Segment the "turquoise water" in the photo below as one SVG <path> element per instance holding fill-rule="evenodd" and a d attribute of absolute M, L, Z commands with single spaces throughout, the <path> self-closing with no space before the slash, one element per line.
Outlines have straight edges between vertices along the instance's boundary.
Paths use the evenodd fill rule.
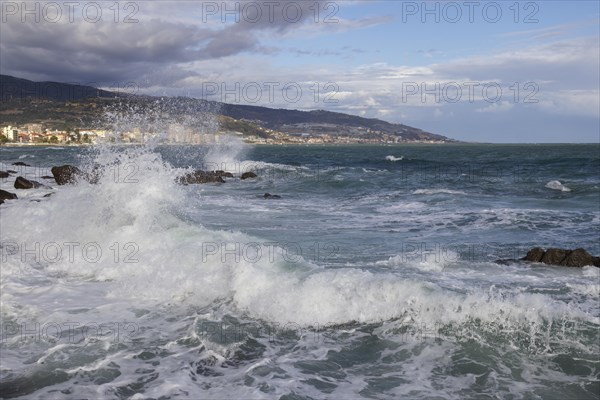
<path fill-rule="evenodd" d="M 100 183 L 16 191 L 21 199 L 0 205 L 3 264 L 1 272 L 2 361 L 0 369 L 2 397 L 53 398 L 450 398 L 599 398 L 600 269 L 531 266 L 516 262 L 498 266 L 493 260 L 521 258 L 531 246 L 582 248 L 600 255 L 600 145 L 420 145 L 386 146 L 247 146 L 234 141 L 216 147 L 0 148 L 0 166 L 54 187 L 44 178 L 51 166 L 72 163 L 86 169 L 102 165 Z M 174 178 L 189 169 L 227 169 L 236 176 L 221 184 L 178 186 Z M 259 178 L 241 181 L 240 173 L 254 170 Z M 12 191 L 13 177 L 0 181 L 0 188 Z M 279 195 L 280 199 L 263 199 L 264 192 Z M 29 167 L 10 166 L 15 161 L 27 162 Z"/>

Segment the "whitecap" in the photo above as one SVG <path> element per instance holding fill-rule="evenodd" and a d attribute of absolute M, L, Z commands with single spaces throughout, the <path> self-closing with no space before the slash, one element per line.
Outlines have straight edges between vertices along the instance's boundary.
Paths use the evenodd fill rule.
<path fill-rule="evenodd" d="M 544 186 L 547 188 L 564 192 L 569 192 L 572 190 L 571 189 L 563 185 L 560 181 L 556 180 L 554 180 L 549 182 Z"/>
<path fill-rule="evenodd" d="M 403 160 L 404 156 L 396 157 L 392 155 L 389 155 L 384 158 L 388 161 L 394 162 Z"/>

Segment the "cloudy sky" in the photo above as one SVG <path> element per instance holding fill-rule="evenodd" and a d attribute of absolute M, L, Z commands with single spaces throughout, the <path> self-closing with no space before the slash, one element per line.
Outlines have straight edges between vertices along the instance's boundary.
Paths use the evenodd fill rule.
<path fill-rule="evenodd" d="M 0 73 L 31 79 L 70 82 L 156 95 L 181 95 L 229 102 L 306 110 L 324 109 L 399 122 L 460 140 L 486 142 L 600 142 L 600 105 L 599 2 L 593 1 L 439 1 L 319 1 L 313 0 L 203 1 L 15 2 L 1 1 L 0 40 Z"/>

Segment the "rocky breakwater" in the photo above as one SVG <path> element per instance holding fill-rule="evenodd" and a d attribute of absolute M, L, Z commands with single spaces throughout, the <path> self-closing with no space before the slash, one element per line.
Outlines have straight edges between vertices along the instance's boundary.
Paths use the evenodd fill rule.
<path fill-rule="evenodd" d="M 194 184 L 217 183 L 224 183 L 227 181 L 223 178 L 236 178 L 232 173 L 223 171 L 222 170 L 212 171 L 197 170 L 192 172 L 191 172 L 177 178 L 176 181 L 181 184 L 186 185 Z M 258 177 L 255 173 L 251 172 L 246 172 L 240 176 L 240 180 L 244 180 Z"/>
<path fill-rule="evenodd" d="M 577 267 L 592 266 L 600 267 L 600 257 L 593 256 L 584 249 L 583 248 L 579 248 L 572 250 L 556 248 L 545 249 L 537 247 L 530 250 L 525 257 L 521 259 L 522 261 L 540 263 L 551 265 L 570 267 Z"/>
<path fill-rule="evenodd" d="M 600 257 L 594 256 L 589 253 L 584 248 L 577 248 L 573 250 L 557 248 L 549 248 L 546 250 L 540 247 L 535 247 L 528 251 L 525 257 L 518 260 L 512 259 L 506 259 L 496 260 L 495 262 L 499 264 L 509 264 L 521 262 L 536 264 L 541 264 L 566 267 L 580 267 L 591 266 L 600 267 Z"/>

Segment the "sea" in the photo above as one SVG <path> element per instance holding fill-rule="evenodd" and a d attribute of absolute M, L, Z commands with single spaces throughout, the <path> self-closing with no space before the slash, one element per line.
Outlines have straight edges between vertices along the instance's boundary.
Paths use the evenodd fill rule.
<path fill-rule="evenodd" d="M 600 144 L 540 144 L 248 145 L 233 137 L 211 146 L 171 145 L 26 146 L 0 148 L 0 171 L 16 171 L 0 181 L 0 187 L 19 196 L 0 205 L 1 266 L 0 271 L 0 398 L 57 399 L 600 399 L 600 267 L 574 268 L 525 263 L 519 260 L 533 247 L 581 248 L 600 256 Z M 97 181 L 58 186 L 51 177 L 50 167 L 73 164 Z M 224 183 L 179 185 L 177 177 L 198 169 L 230 171 Z M 13 189 L 17 175 L 43 184 L 30 190 Z M 255 172 L 256 178 L 240 179 L 243 172 Z"/>

